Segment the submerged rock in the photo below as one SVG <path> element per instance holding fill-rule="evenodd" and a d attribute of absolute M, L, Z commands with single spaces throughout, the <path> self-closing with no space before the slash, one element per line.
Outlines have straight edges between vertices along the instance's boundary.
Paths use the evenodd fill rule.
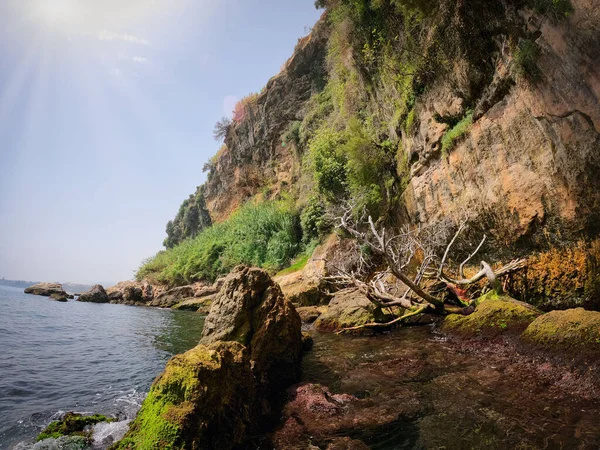
<path fill-rule="evenodd" d="M 600 312 L 588 311 L 580 308 L 570 310 L 550 312 L 539 317 L 529 325 L 522 335 L 523 340 L 539 345 L 545 348 L 559 350 L 575 350 L 579 353 L 591 354 L 600 356 Z"/>
<path fill-rule="evenodd" d="M 168 363 L 165 370 L 155 381 L 128 433 L 114 448 L 119 449 L 163 449 L 170 448 L 211 449 L 230 449 L 243 442 L 256 420 L 256 391 L 248 352 L 244 346 L 235 342 L 219 342 L 209 345 L 199 345 L 186 353 L 173 357 Z"/>
<path fill-rule="evenodd" d="M 88 291 L 82 294 L 78 297 L 78 301 L 82 302 L 99 303 L 109 303 L 109 297 L 107 293 L 104 288 L 100 285 L 95 285 Z"/>
<path fill-rule="evenodd" d="M 348 288 L 335 293 L 333 298 L 329 304 L 328 310 L 319 316 L 315 323 L 315 328 L 320 331 L 330 332 L 358 326 L 374 322 L 385 322 L 391 319 L 388 315 L 384 314 L 382 310 L 368 299 L 367 297 L 355 288 Z"/>
<path fill-rule="evenodd" d="M 508 333 L 513 334 L 519 334 L 542 313 L 534 307 L 507 296 L 499 295 L 491 292 L 479 299 L 478 304 L 474 312 L 468 316 L 452 314 L 445 318 L 441 328 L 444 333 L 456 334 L 462 337 L 480 337 L 491 338 Z"/>
<path fill-rule="evenodd" d="M 99 414 L 95 415 L 87 416 L 71 412 L 65 414 L 61 420 L 50 423 L 38 436 L 37 439 L 39 441 L 51 438 L 56 439 L 62 436 L 79 436 L 90 439 L 91 431 L 90 427 L 101 422 L 111 422 L 115 420 Z"/>
<path fill-rule="evenodd" d="M 274 282 L 264 270 L 242 266 L 237 266 L 226 279 L 221 290 L 215 299 L 205 322 L 201 343 L 208 344 L 220 341 L 237 341 L 248 348 L 253 365 L 253 370 L 263 394 L 271 400 L 277 397 L 281 390 L 298 380 L 302 347 L 301 330 L 301 320 L 290 301 L 285 298 L 278 284 Z"/>
<path fill-rule="evenodd" d="M 36 295 L 49 297 L 53 299 L 58 301 L 65 302 L 69 299 L 73 299 L 75 297 L 65 292 L 61 284 L 57 283 L 40 283 L 29 287 L 24 290 L 24 293 Z"/>

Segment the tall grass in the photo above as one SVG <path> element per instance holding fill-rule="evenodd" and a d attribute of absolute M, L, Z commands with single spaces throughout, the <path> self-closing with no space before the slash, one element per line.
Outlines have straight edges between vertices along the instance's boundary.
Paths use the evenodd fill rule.
<path fill-rule="evenodd" d="M 226 221 L 206 229 L 194 238 L 186 240 L 174 248 L 163 251 L 143 262 L 136 275 L 137 280 L 146 279 L 158 283 L 176 286 L 202 280 L 211 281 L 226 273 L 239 263 L 262 267 L 274 271 L 285 267 L 302 248 L 301 241 L 302 235 L 299 224 L 298 214 L 290 203 L 285 201 L 259 203 L 248 203 L 235 213 Z"/>

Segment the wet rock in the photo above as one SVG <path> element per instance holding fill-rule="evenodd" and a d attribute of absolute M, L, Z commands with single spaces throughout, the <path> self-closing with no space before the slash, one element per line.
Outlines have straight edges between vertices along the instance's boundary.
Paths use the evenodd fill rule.
<path fill-rule="evenodd" d="M 320 331 L 324 331 L 331 332 L 375 322 L 386 322 L 392 318 L 383 313 L 381 309 L 371 302 L 366 296 L 356 289 L 350 288 L 339 291 L 334 294 L 333 298 L 329 304 L 328 310 L 319 316 L 315 323 L 315 328 Z"/>
<path fill-rule="evenodd" d="M 309 307 L 297 307 L 296 309 L 303 323 L 310 324 L 314 323 L 320 315 L 327 311 L 328 307 L 307 306 Z"/>
<path fill-rule="evenodd" d="M 586 311 L 582 307 L 570 310 L 550 312 L 539 317 L 529 325 L 522 335 L 523 340 L 551 350 L 574 351 L 588 355 L 600 356 L 600 312 Z"/>
<path fill-rule="evenodd" d="M 314 344 L 314 340 L 310 333 L 304 332 L 302 332 L 302 347 L 303 351 L 310 351 L 312 348 Z"/>
<path fill-rule="evenodd" d="M 54 293 L 50 295 L 51 300 L 52 299 L 61 302 L 67 302 L 69 297 L 68 295 L 58 293 Z"/>
<path fill-rule="evenodd" d="M 143 305 L 148 303 L 153 300 L 156 290 L 150 283 L 142 282 L 125 281 L 118 284 L 107 289 L 107 293 L 109 297 L 110 302 L 129 305 Z"/>
<path fill-rule="evenodd" d="M 37 437 L 38 441 L 50 438 L 58 438 L 62 436 L 80 436 L 89 438 L 91 434 L 89 427 L 101 422 L 112 422 L 116 420 L 102 415 L 96 415 L 86 416 L 68 411 L 61 420 L 50 423 Z"/>
<path fill-rule="evenodd" d="M 214 296 L 209 296 L 201 298 L 193 298 L 185 300 L 173 306 L 172 309 L 176 310 L 193 311 L 206 315 L 209 312 Z"/>
<path fill-rule="evenodd" d="M 534 307 L 507 296 L 498 296 L 493 291 L 479 299 L 479 303 L 473 313 L 465 316 L 456 314 L 452 314 L 445 318 L 441 328 L 443 332 L 467 338 L 476 337 L 491 338 L 507 334 L 519 334 L 542 313 Z"/>
<path fill-rule="evenodd" d="M 95 285 L 88 291 L 84 293 L 80 294 L 77 300 L 81 302 L 100 303 L 108 303 L 109 299 L 108 295 L 104 288 L 100 285 Z"/>
<path fill-rule="evenodd" d="M 55 300 L 60 301 L 67 301 L 67 299 L 73 299 L 73 296 L 65 292 L 61 284 L 57 283 L 40 283 L 29 287 L 24 290 L 24 293 L 29 294 L 49 297 Z"/>
<path fill-rule="evenodd" d="M 195 296 L 195 291 L 193 286 L 183 286 L 171 289 L 159 295 L 150 302 L 149 306 L 165 308 L 170 308 L 186 299 L 191 298 Z"/>
<path fill-rule="evenodd" d="M 213 302 L 205 322 L 201 344 L 208 344 L 220 341 L 237 341 L 248 348 L 253 365 L 253 370 L 259 384 L 259 391 L 271 400 L 276 400 L 281 391 L 298 379 L 302 345 L 301 336 L 301 323 L 300 318 L 291 303 L 284 296 L 280 288 L 264 270 L 242 266 L 237 266 L 226 279 L 221 290 Z"/>
<path fill-rule="evenodd" d="M 164 371 L 155 381 L 128 433 L 114 448 L 118 449 L 182 448 L 213 449 L 231 449 L 243 442 L 256 420 L 256 391 L 248 352 L 244 346 L 236 342 L 218 342 L 210 345 L 199 345 L 186 353 L 173 357 L 168 363 Z"/>

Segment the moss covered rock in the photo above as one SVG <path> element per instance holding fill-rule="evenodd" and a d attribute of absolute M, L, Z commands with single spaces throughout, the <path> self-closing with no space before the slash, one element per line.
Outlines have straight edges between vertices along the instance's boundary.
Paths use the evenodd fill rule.
<path fill-rule="evenodd" d="M 252 374 L 248 352 L 244 346 L 235 342 L 219 342 L 211 345 L 200 345 L 185 353 L 174 357 L 168 363 L 165 370 L 155 381 L 128 433 L 114 448 L 143 450 L 166 449 L 230 449 L 243 442 L 255 419 L 255 408 L 256 400 L 254 378 Z"/>
<path fill-rule="evenodd" d="M 575 350 L 585 353 L 600 355 L 600 312 L 588 311 L 580 308 L 561 311 L 553 311 L 539 317 L 528 326 L 522 336 L 523 340 L 551 349 Z"/>
<path fill-rule="evenodd" d="M 300 317 L 289 300 L 285 298 L 280 288 L 263 269 L 239 266 L 227 277 L 221 290 L 212 303 L 210 311 L 205 321 L 201 343 L 208 344 L 220 341 L 236 341 L 248 347 L 254 375 L 257 380 L 261 397 L 269 401 L 278 400 L 286 388 L 298 380 L 300 373 L 300 364 L 302 348 L 301 327 Z"/>
<path fill-rule="evenodd" d="M 61 420 L 52 422 L 38 435 L 37 440 L 40 441 L 46 439 L 52 438 L 56 439 L 62 436 L 80 436 L 86 438 L 91 438 L 91 430 L 87 428 L 101 422 L 113 422 L 115 419 L 100 415 L 86 416 L 71 412 L 65 414 Z"/>
<path fill-rule="evenodd" d="M 392 318 L 383 313 L 381 309 L 371 302 L 366 296 L 356 289 L 350 288 L 336 292 L 327 310 L 319 316 L 315 323 L 315 328 L 320 331 L 330 332 L 363 325 L 367 323 L 378 322 L 386 322 Z"/>
<path fill-rule="evenodd" d="M 442 331 L 446 333 L 455 334 L 465 337 L 483 337 L 490 338 L 505 334 L 519 334 L 542 313 L 534 307 L 504 295 L 499 295 L 491 292 L 477 300 L 477 308 L 471 315 L 465 315 L 452 314 L 446 317 L 442 325 Z"/>

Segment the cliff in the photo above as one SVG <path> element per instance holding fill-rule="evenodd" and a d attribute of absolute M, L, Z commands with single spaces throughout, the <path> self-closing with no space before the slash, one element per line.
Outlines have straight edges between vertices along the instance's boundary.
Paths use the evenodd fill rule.
<path fill-rule="evenodd" d="M 447 220 L 455 223 L 467 215 L 474 230 L 488 234 L 486 253 L 505 258 L 579 246 L 596 238 L 600 232 L 600 76 L 600 6 L 590 0 L 507 0 L 500 2 L 448 0 L 330 0 L 325 2 L 326 11 L 309 36 L 300 40 L 291 58 L 259 93 L 241 102 L 225 134 L 225 144 L 208 165 L 208 181 L 182 206 L 167 238 L 169 248 L 211 224 L 223 221 L 250 199 L 267 200 L 291 197 L 301 213 L 305 243 L 327 230 L 325 212 L 348 200 L 395 227 L 404 223 L 425 225 Z M 201 217 L 185 232 L 186 217 Z"/>

